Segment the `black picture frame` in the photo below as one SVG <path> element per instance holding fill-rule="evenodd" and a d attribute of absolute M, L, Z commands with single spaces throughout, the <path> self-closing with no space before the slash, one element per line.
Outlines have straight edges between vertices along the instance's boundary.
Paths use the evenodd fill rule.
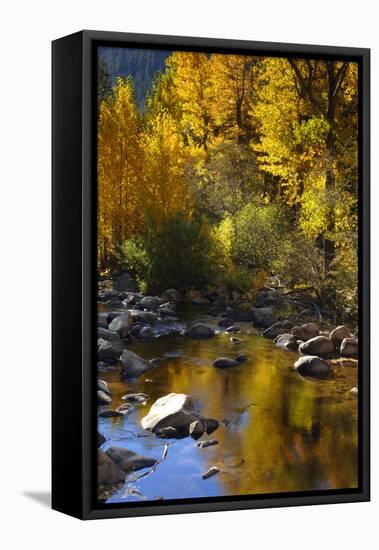
<path fill-rule="evenodd" d="M 53 222 L 52 361 L 52 508 L 81 519 L 89 519 L 228 510 L 368 501 L 370 497 L 370 230 L 370 49 L 243 41 L 235 40 L 149 35 L 85 30 L 52 42 L 52 138 Z M 95 500 L 96 462 L 96 404 L 94 400 L 96 380 L 96 291 L 96 102 L 94 94 L 96 67 L 95 47 L 101 45 L 233 53 L 322 58 L 348 59 L 359 62 L 360 107 L 359 142 L 359 268 L 360 328 L 359 349 L 359 489 L 313 491 L 311 492 L 225 497 L 171 501 L 155 501 L 98 507 Z"/>

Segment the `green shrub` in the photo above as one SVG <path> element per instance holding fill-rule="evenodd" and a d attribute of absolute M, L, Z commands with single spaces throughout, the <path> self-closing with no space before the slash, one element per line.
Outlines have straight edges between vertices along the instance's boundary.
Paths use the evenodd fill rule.
<path fill-rule="evenodd" d="M 144 280 L 149 269 L 149 259 L 146 252 L 144 242 L 142 238 L 136 237 L 127 240 L 117 249 L 116 256 L 117 262 L 122 269 L 128 272 L 136 278 L 137 282 L 142 283 Z"/>
<path fill-rule="evenodd" d="M 210 263 L 210 256 L 212 241 L 208 225 L 204 219 L 189 219 L 180 214 L 161 223 L 157 229 L 151 229 L 143 240 L 148 261 L 148 269 L 145 278 L 149 291 L 156 292 L 172 287 L 182 291 L 192 288 L 201 288 L 209 282 L 211 270 Z"/>
<path fill-rule="evenodd" d="M 287 231 L 287 223 L 286 218 L 276 204 L 258 205 L 250 203 L 239 211 L 235 218 L 234 256 L 236 262 L 254 269 L 270 270 L 274 261 L 280 254 L 282 244 L 283 236 Z"/>

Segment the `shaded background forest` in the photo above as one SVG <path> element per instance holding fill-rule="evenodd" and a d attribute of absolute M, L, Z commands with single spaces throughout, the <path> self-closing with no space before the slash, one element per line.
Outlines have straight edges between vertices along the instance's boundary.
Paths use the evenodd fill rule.
<path fill-rule="evenodd" d="M 358 65 L 346 61 L 311 60 L 114 48 L 100 48 L 98 67 L 98 266 L 100 274 L 120 268 L 134 274 L 143 290 L 158 292 L 170 287 L 185 291 L 210 287 L 223 287 L 231 294 L 248 298 L 271 277 L 291 288 L 302 288 L 314 293 L 321 306 L 338 318 L 347 316 L 354 320 L 357 314 L 358 180 Z"/>

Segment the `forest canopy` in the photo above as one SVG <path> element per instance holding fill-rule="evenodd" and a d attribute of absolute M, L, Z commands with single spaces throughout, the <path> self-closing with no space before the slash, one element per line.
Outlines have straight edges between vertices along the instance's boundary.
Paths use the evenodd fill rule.
<path fill-rule="evenodd" d="M 173 52 L 165 57 L 164 69 L 156 73 L 143 106 L 132 75 L 113 79 L 104 59 L 98 62 L 98 269 L 102 274 L 118 267 L 134 274 L 142 287 L 153 292 L 173 287 L 183 291 L 209 286 L 224 287 L 230 292 L 251 293 L 270 275 L 289 287 L 312 289 L 324 307 L 353 317 L 357 314 L 358 180 L 358 64 L 348 61 L 297 59 L 183 52 Z"/>

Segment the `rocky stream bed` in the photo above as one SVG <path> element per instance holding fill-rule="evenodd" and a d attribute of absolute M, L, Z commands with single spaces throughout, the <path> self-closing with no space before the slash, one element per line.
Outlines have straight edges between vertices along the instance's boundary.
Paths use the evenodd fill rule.
<path fill-rule="evenodd" d="M 292 318 L 283 318 L 283 303 L 287 298 L 282 289 L 265 288 L 260 291 L 251 305 L 236 303 L 219 293 L 202 293 L 188 300 L 171 288 L 159 296 L 143 296 L 127 277 L 125 281 L 101 281 L 98 296 L 98 496 L 102 502 L 119 502 L 345 488 L 357 487 L 357 414 L 358 340 L 347 326 L 334 327 L 324 320 L 316 305 L 306 299 L 295 298 L 300 308 Z"/>

